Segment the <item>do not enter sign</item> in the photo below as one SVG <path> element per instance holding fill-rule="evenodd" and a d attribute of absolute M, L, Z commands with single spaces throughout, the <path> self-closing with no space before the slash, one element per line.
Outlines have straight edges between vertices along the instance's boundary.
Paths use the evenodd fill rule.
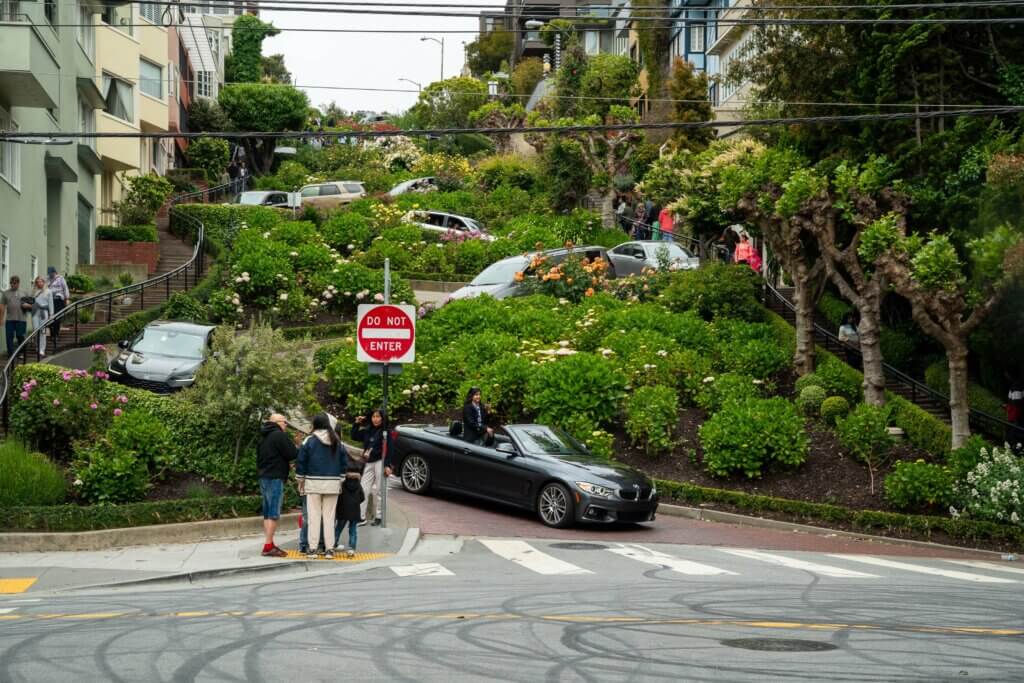
<path fill-rule="evenodd" d="M 415 328 L 416 310 L 414 306 L 383 304 L 379 305 L 365 304 L 358 307 L 357 337 L 357 361 L 373 363 L 409 363 L 415 360 Z"/>

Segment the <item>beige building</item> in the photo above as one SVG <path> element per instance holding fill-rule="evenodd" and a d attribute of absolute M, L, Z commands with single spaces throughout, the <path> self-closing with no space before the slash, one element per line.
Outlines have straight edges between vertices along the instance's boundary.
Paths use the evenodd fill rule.
<path fill-rule="evenodd" d="M 754 31 L 751 26 L 730 24 L 725 22 L 749 16 L 750 0 L 736 0 L 731 6 L 720 8 L 717 14 L 718 23 L 715 31 L 709 31 L 707 52 L 708 74 L 713 80 L 709 94 L 716 121 L 737 121 L 743 119 L 743 110 L 749 97 L 750 87 L 748 83 L 738 83 L 729 78 L 731 65 L 736 61 L 747 58 L 754 47 Z M 717 128 L 717 134 L 722 137 L 736 134 L 741 128 L 738 127 Z"/>

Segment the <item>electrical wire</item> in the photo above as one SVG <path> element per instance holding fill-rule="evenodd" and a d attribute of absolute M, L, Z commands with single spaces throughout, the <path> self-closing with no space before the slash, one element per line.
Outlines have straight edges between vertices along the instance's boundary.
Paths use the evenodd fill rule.
<path fill-rule="evenodd" d="M 1015 105 L 996 108 L 954 111 L 902 112 L 886 114 L 845 115 L 755 119 L 732 121 L 718 121 L 634 123 L 560 126 L 524 126 L 508 128 L 459 128 L 380 131 L 353 131 L 333 132 L 328 135 L 354 138 L 445 136 L 463 134 L 506 135 L 532 133 L 552 133 L 605 132 L 651 130 L 678 130 L 712 128 L 783 126 L 799 124 L 844 123 L 909 120 L 925 120 L 971 116 L 986 117 L 1024 113 L 1024 106 Z M 203 137 L 237 139 L 303 139 L 324 137 L 327 133 L 315 131 L 265 131 L 201 132 L 77 132 L 71 133 L 0 131 L 0 140 L 65 137 L 72 138 L 116 138 L 149 139 L 178 138 L 190 139 Z"/>

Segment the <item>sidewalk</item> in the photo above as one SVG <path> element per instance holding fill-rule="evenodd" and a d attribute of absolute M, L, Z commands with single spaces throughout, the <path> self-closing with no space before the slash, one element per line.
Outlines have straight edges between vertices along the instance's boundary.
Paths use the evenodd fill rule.
<path fill-rule="evenodd" d="M 313 568 L 328 570 L 397 554 L 409 551 L 406 536 L 418 535 L 413 516 L 389 500 L 387 529 L 364 526 L 359 529 L 358 554 L 353 560 L 338 558 L 333 562 L 322 560 L 310 561 L 298 556 L 281 559 L 262 557 L 262 535 L 226 540 L 119 548 L 101 551 L 0 553 L 0 597 L 9 598 L 16 592 L 27 598 L 33 593 L 177 577 L 189 581 L 220 573 L 251 573 L 255 576 L 263 572 L 289 571 L 304 572 Z M 295 514 L 284 517 L 275 539 L 284 550 L 297 551 L 299 534 Z M 347 539 L 347 531 L 342 533 L 342 543 Z"/>

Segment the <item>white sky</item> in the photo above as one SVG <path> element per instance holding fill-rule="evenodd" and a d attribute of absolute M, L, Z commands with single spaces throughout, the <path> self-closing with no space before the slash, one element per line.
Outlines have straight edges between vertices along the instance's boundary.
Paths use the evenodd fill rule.
<path fill-rule="evenodd" d="M 417 89 L 414 85 L 397 80 L 405 77 L 426 86 L 440 77 L 441 46 L 432 41 L 420 41 L 421 35 L 445 39 L 444 72 L 447 78 L 459 75 L 464 63 L 463 40 L 467 43 L 475 39 L 479 24 L 477 18 L 457 18 L 345 14 L 316 12 L 262 11 L 260 17 L 280 28 L 297 27 L 392 29 L 410 29 L 418 32 L 401 34 L 284 32 L 263 42 L 263 54 L 284 53 L 286 65 L 299 87 L 305 90 L 314 106 L 335 101 L 345 111 L 365 110 L 396 113 L 404 110 L 416 102 L 417 92 L 392 93 L 328 90 L 303 86 L 330 86 Z M 474 5 L 493 4 L 497 7 L 505 6 L 504 0 L 473 0 Z M 438 29 L 474 31 L 470 33 L 431 34 Z M 439 0 L 402 0 L 411 3 L 422 4 Z"/>

